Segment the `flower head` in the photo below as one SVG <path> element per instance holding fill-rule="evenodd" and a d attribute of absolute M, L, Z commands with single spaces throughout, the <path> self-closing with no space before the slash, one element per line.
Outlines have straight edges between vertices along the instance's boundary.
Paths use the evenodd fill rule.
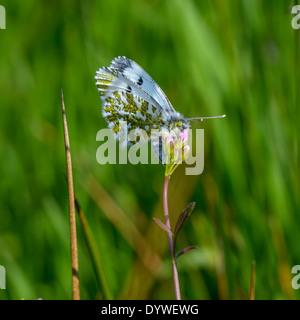
<path fill-rule="evenodd" d="M 183 161 L 188 158 L 191 153 L 191 147 L 187 144 L 188 140 L 188 128 L 180 131 L 177 127 L 166 134 L 164 142 L 163 150 L 166 160 L 166 175 L 171 175 L 179 164 Z"/>

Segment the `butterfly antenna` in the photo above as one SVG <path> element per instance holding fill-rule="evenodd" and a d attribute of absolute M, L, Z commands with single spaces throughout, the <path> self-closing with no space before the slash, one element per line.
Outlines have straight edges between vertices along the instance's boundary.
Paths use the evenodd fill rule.
<path fill-rule="evenodd" d="M 188 118 L 185 120 L 194 121 L 202 121 L 207 119 L 211 119 L 222 118 L 226 117 L 226 115 L 222 115 L 220 116 L 204 117 L 202 117 Z"/>

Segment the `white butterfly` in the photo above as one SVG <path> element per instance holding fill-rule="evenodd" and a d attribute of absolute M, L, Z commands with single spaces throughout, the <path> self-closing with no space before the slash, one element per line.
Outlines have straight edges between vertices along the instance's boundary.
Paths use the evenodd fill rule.
<path fill-rule="evenodd" d="M 180 113 L 175 110 L 162 90 L 143 68 L 133 61 L 123 56 L 119 56 L 112 60 L 110 67 L 103 67 L 98 70 L 95 77 L 99 93 L 103 103 L 102 109 L 102 113 L 107 122 L 109 127 L 113 130 L 116 140 L 125 145 L 130 143 L 125 136 L 123 129 L 120 125 L 121 121 L 126 121 L 128 132 L 134 129 L 135 134 L 139 137 L 136 142 L 144 142 L 151 137 L 151 144 L 154 151 L 162 163 L 164 163 L 164 157 L 162 153 L 160 134 L 153 135 L 153 128 L 155 132 L 166 131 L 182 131 L 189 128 L 189 121 L 201 121 L 212 118 L 220 118 L 225 116 L 188 118 L 184 118 Z M 146 134 L 142 135 L 140 133 L 143 129 Z"/>

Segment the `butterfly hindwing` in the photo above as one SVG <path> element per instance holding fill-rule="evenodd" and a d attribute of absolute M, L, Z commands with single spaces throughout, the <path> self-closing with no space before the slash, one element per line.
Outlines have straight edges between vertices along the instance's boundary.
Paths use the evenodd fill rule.
<path fill-rule="evenodd" d="M 96 84 L 103 103 L 102 110 L 103 117 L 107 120 L 109 128 L 113 130 L 116 139 L 125 145 L 127 143 L 130 145 L 136 142 L 145 142 L 150 136 L 152 126 L 153 127 L 157 127 L 161 125 L 160 109 L 159 105 L 148 96 L 144 91 L 139 89 L 135 84 L 124 76 L 118 71 L 112 68 L 103 67 L 98 70 L 96 74 Z M 127 133 L 131 133 L 132 136 L 138 136 L 136 141 L 127 141 Z M 125 127 L 119 125 L 125 122 L 127 123 L 127 129 L 125 132 Z"/>

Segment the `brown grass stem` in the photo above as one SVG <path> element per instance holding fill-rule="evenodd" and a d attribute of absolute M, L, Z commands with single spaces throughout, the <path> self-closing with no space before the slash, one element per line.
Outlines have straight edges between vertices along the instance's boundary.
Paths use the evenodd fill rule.
<path fill-rule="evenodd" d="M 252 261 L 251 272 L 250 288 L 249 299 L 250 300 L 255 300 L 255 261 Z"/>
<path fill-rule="evenodd" d="M 69 212 L 70 234 L 71 260 L 72 272 L 72 296 L 73 300 L 80 300 L 79 276 L 78 271 L 78 254 L 77 243 L 76 228 L 75 205 L 75 200 L 73 184 L 72 167 L 70 147 L 69 136 L 66 117 L 64 100 L 63 95 L 63 91 L 61 91 L 62 105 L 63 128 L 64 132 L 65 151 L 66 159 L 67 174 L 68 192 Z"/>

